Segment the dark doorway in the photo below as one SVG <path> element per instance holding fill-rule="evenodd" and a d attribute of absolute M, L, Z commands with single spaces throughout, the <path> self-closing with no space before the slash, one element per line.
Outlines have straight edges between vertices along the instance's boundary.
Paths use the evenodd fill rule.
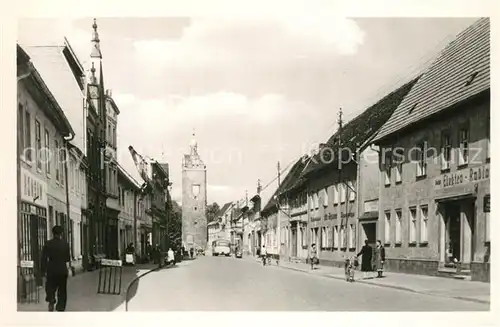
<path fill-rule="evenodd" d="M 459 205 L 452 203 L 446 205 L 446 212 L 447 220 L 446 218 L 447 241 L 447 254 L 446 258 L 448 262 L 453 262 L 454 259 L 461 260 L 461 226 L 460 219 L 461 211 Z"/>
<path fill-rule="evenodd" d="M 372 222 L 368 223 L 363 223 L 362 225 L 364 234 L 364 238 L 359 241 L 361 241 L 361 245 L 364 245 L 365 240 L 369 240 L 368 241 L 371 246 L 374 246 L 376 242 L 376 222 Z"/>

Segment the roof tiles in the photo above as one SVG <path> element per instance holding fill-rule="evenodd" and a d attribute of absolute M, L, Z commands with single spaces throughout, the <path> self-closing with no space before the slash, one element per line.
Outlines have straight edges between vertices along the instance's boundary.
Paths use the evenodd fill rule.
<path fill-rule="evenodd" d="M 458 35 L 455 40 L 448 44 L 438 57 L 425 72 L 396 110 L 392 116 L 381 129 L 375 139 L 377 141 L 384 139 L 395 133 L 400 131 L 469 98 L 490 89 L 490 25 L 489 18 L 481 18 Z"/>

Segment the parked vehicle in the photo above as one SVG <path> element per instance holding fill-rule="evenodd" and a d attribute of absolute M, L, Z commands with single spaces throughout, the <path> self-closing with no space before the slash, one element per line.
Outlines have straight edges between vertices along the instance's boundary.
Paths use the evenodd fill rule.
<path fill-rule="evenodd" d="M 221 255 L 230 256 L 230 251 L 231 253 L 230 247 L 230 243 L 228 240 L 220 239 L 212 242 L 212 255 L 215 256 Z"/>

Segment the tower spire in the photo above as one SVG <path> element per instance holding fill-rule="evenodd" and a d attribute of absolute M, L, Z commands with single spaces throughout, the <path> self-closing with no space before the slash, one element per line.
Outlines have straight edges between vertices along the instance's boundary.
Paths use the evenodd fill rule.
<path fill-rule="evenodd" d="M 92 45 L 91 58 L 95 58 L 102 59 L 102 56 L 100 48 L 100 43 L 99 36 L 97 31 L 97 27 L 96 18 L 94 18 L 94 21 L 92 26 L 93 30 Z"/>

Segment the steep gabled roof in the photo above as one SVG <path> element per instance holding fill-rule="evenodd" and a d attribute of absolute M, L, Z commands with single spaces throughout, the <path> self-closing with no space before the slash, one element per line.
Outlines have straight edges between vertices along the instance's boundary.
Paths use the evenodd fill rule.
<path fill-rule="evenodd" d="M 275 197 L 280 195 L 285 192 L 294 185 L 300 176 L 303 169 L 307 161 L 302 158 L 298 159 L 289 171 L 283 181 L 280 185 L 276 190 L 262 211 L 263 215 L 271 212 L 274 210 L 277 210 L 277 202 Z"/>
<path fill-rule="evenodd" d="M 394 113 L 375 138 L 376 142 L 415 124 L 456 104 L 490 89 L 490 25 L 489 18 L 481 18 L 458 35 L 454 41 L 447 45 L 438 58 L 433 62 Z"/>
<path fill-rule="evenodd" d="M 347 156 L 342 158 L 344 163 L 348 163 L 351 158 L 348 158 L 348 151 L 343 151 L 340 149 L 350 149 L 351 154 L 355 154 L 358 147 L 365 146 L 367 141 L 376 134 L 379 129 L 385 124 L 405 97 L 415 84 L 419 77 L 418 77 L 397 88 L 398 89 L 387 95 L 348 123 L 331 137 L 325 145 L 329 149 L 315 155 L 312 161 L 304 170 L 303 175 L 305 176 L 314 172 L 315 173 L 327 167 L 337 163 L 338 155 Z M 335 160 L 330 157 L 333 153 Z"/>
<path fill-rule="evenodd" d="M 86 127 L 86 120 L 84 117 L 84 109 L 83 104 L 84 94 L 79 83 L 79 79 L 77 78 L 68 60 L 72 56 L 65 56 L 64 52 L 68 49 L 67 45 L 38 45 L 34 46 L 26 46 L 25 50 L 31 58 L 34 65 L 37 69 L 45 82 L 67 117 L 75 133 L 75 138 L 70 142 L 84 153 L 86 153 L 86 145 L 85 141 Z"/>
<path fill-rule="evenodd" d="M 231 207 L 233 203 L 231 202 L 227 202 L 229 203 L 224 204 L 217 213 L 217 217 L 220 217 L 225 214 L 227 210 Z"/>

